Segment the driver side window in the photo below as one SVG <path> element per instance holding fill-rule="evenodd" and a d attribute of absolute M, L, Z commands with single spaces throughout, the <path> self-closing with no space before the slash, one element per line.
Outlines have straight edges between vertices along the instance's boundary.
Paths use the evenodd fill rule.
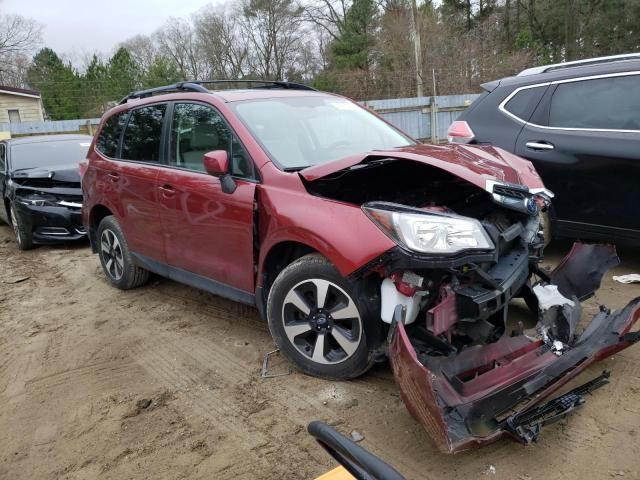
<path fill-rule="evenodd" d="M 175 166 L 197 171 L 204 171 L 203 158 L 205 153 L 216 150 L 225 150 L 229 155 L 231 175 L 235 177 L 254 179 L 253 163 L 246 153 L 237 139 L 219 113 L 211 107 L 204 105 L 192 103 L 177 103 L 174 108 L 171 131 L 170 153 L 168 157 L 169 165 Z"/>

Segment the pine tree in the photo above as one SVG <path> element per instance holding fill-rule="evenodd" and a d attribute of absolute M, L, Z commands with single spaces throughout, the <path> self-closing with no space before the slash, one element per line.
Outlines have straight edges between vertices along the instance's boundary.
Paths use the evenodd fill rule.
<path fill-rule="evenodd" d="M 27 72 L 27 80 L 30 87 L 39 90 L 41 93 L 45 111 L 49 119 L 54 120 L 74 119 L 80 117 L 80 100 L 83 94 L 77 73 L 71 64 L 65 64 L 54 51 L 48 48 L 43 48 L 34 56 L 33 61 Z"/>

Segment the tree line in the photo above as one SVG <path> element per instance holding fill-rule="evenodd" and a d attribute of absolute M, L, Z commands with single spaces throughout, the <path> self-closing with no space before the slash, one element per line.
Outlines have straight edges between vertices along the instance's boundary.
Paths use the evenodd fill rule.
<path fill-rule="evenodd" d="M 640 51 L 640 0 L 242 0 L 215 7 L 209 5 L 185 19 L 171 18 L 152 35 L 138 35 L 126 40 L 108 58 L 96 53 L 79 66 L 64 60 L 61 55 L 45 47 L 31 57 L 27 54 L 41 41 L 36 23 L 20 17 L 5 15 L 0 21 L 0 82 L 5 84 L 27 86 L 41 91 L 48 118 L 59 119 L 99 116 L 115 102 L 133 90 L 193 79 L 279 79 L 304 83 L 359 99 L 385 98 L 477 92 L 482 83 L 516 73 L 526 67 L 609 54 Z"/>

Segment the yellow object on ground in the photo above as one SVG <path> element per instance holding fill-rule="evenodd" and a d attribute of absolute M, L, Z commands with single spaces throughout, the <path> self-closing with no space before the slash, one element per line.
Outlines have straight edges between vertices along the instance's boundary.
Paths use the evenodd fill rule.
<path fill-rule="evenodd" d="M 355 480 L 354 478 L 346 469 L 340 466 L 316 478 L 315 480 Z"/>

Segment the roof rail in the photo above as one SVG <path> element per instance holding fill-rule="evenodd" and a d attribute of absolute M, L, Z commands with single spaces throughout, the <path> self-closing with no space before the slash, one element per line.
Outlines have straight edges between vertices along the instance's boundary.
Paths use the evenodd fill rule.
<path fill-rule="evenodd" d="M 233 80 L 223 79 L 221 80 L 189 81 L 191 83 L 199 85 L 208 84 L 231 84 L 238 83 L 259 84 L 263 85 L 252 88 L 277 88 L 301 90 L 316 91 L 316 89 L 307 85 L 292 82 L 268 80 L 248 79 Z"/>
<path fill-rule="evenodd" d="M 560 63 L 535 67 L 523 70 L 516 76 L 525 76 L 544 73 L 554 70 L 579 66 L 583 66 L 594 65 L 611 62 L 640 59 L 640 53 L 631 53 L 627 54 L 600 57 Z"/>
<path fill-rule="evenodd" d="M 209 93 L 209 90 L 202 85 L 209 84 L 227 84 L 240 83 L 261 84 L 263 85 L 252 88 L 277 88 L 316 91 L 313 87 L 297 83 L 282 81 L 258 80 L 208 80 L 204 81 L 187 81 L 165 86 L 158 87 L 132 92 L 120 101 L 119 104 L 123 104 L 132 99 L 137 99 L 149 97 L 158 94 L 162 94 L 181 91 L 180 92 L 188 91 L 192 92 Z"/>
<path fill-rule="evenodd" d="M 132 92 L 122 99 L 118 104 L 123 104 L 132 99 L 137 99 L 149 97 L 155 94 L 161 94 L 180 91 L 188 91 L 206 93 L 210 92 L 204 87 L 198 84 L 191 82 L 178 82 L 180 83 L 137 91 Z"/>

